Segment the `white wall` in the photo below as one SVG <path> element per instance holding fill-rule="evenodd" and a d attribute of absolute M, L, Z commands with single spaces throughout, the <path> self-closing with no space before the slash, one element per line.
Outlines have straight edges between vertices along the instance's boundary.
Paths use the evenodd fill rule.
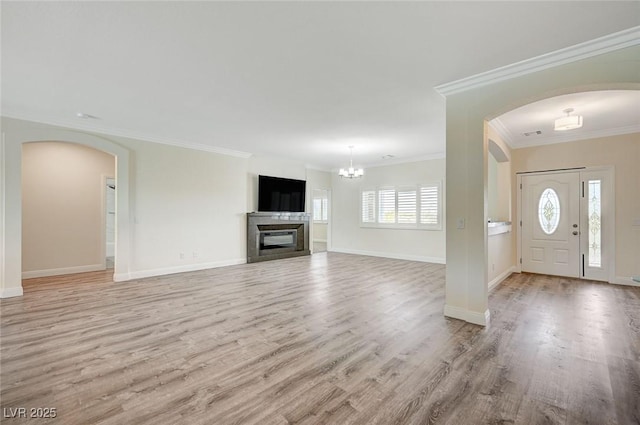
<path fill-rule="evenodd" d="M 135 153 L 132 177 L 134 197 L 132 211 L 134 226 L 132 249 L 132 276 L 141 276 L 243 263 L 246 259 L 246 227 L 247 159 L 139 141 L 127 140 L 125 145 Z"/>
<path fill-rule="evenodd" d="M 20 233 L 22 217 L 20 180 L 22 160 L 22 144 L 29 141 L 60 140 L 103 146 L 105 151 L 113 150 L 119 154 L 117 159 L 118 209 L 116 267 L 114 278 L 121 280 L 246 262 L 245 217 L 247 206 L 247 181 L 248 159 L 123 138 L 90 134 L 39 123 L 3 118 L 3 187 L 4 219 L 2 235 L 4 247 L 2 278 L 0 282 L 0 296 L 21 295 L 22 238 Z"/>
<path fill-rule="evenodd" d="M 497 234 L 488 236 L 488 285 L 490 289 L 498 285 L 503 280 L 515 271 L 515 265 L 513 261 L 512 248 L 513 231 Z"/>
<path fill-rule="evenodd" d="M 385 185 L 413 185 L 438 181 L 442 182 L 444 192 L 445 162 L 444 158 L 425 161 L 367 168 L 363 178 L 350 180 L 341 178 L 336 173 L 332 174 L 332 226 L 331 233 L 332 245 L 331 250 L 335 251 L 441 263 L 445 263 L 445 222 L 441 230 L 425 230 L 391 229 L 360 227 L 360 191 Z M 443 219 L 446 212 L 443 206 Z"/>
<path fill-rule="evenodd" d="M 105 250 L 104 205 L 104 176 L 115 176 L 115 157 L 109 154 L 77 144 L 54 142 L 23 143 L 22 152 L 22 269 L 24 278 L 63 274 L 104 269 Z"/>
<path fill-rule="evenodd" d="M 487 187 L 488 216 L 494 222 L 506 222 L 511 221 L 511 201 L 512 179 L 511 174 L 512 166 L 511 161 L 512 151 L 496 131 L 488 126 L 487 132 L 489 155 L 488 154 Z M 497 228 L 492 228 L 487 241 L 487 264 L 488 284 L 489 288 L 493 288 L 516 270 L 515 257 L 513 250 L 515 243 L 514 233 L 510 231 L 503 233 L 494 234 L 496 230 L 505 230 L 510 226 L 501 226 Z"/>
<path fill-rule="evenodd" d="M 514 172 L 530 171 L 589 166 L 615 166 L 616 252 L 616 275 L 620 283 L 631 283 L 630 277 L 640 275 L 640 132 L 631 134 L 534 147 L 513 150 L 513 162 Z M 517 206 L 514 204 L 514 217 Z M 516 187 L 514 182 L 514 197 Z"/>

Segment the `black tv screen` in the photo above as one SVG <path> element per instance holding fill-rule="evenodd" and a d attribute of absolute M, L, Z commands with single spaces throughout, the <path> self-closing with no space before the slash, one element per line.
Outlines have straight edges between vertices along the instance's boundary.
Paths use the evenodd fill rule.
<path fill-rule="evenodd" d="M 305 197 L 306 181 L 299 180 L 259 175 L 258 211 L 263 212 L 304 212 L 305 208 Z"/>

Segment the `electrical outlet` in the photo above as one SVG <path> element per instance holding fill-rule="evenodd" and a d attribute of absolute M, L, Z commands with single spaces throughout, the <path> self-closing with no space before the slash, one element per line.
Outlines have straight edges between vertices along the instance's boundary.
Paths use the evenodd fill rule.
<path fill-rule="evenodd" d="M 199 254 L 197 252 L 193 252 L 192 255 L 192 256 L 194 259 L 199 257 Z"/>
<path fill-rule="evenodd" d="M 640 218 L 637 218 L 633 220 L 633 226 L 640 226 Z"/>
<path fill-rule="evenodd" d="M 458 218 L 457 221 L 457 229 L 464 229 L 465 227 L 465 219 L 463 218 Z"/>
<path fill-rule="evenodd" d="M 180 259 L 184 259 L 185 258 L 185 254 L 182 252 L 180 252 L 179 255 Z"/>

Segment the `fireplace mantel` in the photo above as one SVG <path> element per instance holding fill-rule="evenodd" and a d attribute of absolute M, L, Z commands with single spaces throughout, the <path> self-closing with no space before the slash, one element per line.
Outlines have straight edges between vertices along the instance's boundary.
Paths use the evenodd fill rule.
<path fill-rule="evenodd" d="M 309 231 L 310 213 L 261 212 L 247 213 L 247 262 L 250 263 L 299 256 L 310 255 L 309 244 Z"/>

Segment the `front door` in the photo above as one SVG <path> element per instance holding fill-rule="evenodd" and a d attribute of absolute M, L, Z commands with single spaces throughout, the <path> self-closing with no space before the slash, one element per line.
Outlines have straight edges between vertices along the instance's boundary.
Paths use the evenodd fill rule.
<path fill-rule="evenodd" d="M 571 277 L 580 277 L 580 173 L 576 171 L 531 175 L 523 175 L 522 180 L 522 270 L 528 272 Z"/>

